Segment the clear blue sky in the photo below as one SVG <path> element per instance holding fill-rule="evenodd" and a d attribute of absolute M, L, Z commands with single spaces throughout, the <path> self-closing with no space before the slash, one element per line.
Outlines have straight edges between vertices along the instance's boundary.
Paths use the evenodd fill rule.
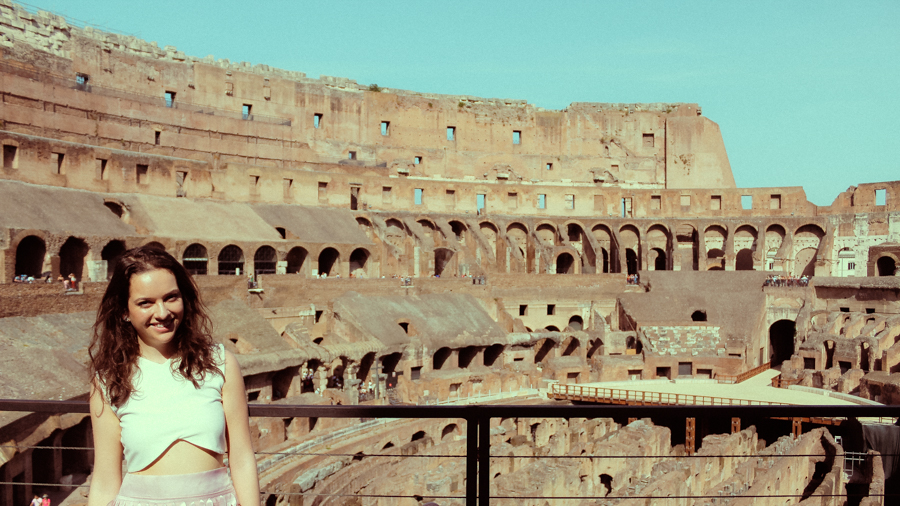
<path fill-rule="evenodd" d="M 226 0 L 208 1 L 34 0 L 35 6 L 107 29 L 170 45 L 198 58 L 206 55 L 300 71 L 313 78 L 321 74 L 351 78 L 365 84 L 427 92 L 521 99 L 547 109 L 562 109 L 572 102 L 698 102 L 705 115 L 720 125 L 738 187 L 803 186 L 811 202 L 828 206 L 840 192 L 858 183 L 900 180 L 900 161 L 894 152 L 900 141 L 897 125 L 900 102 L 900 1 L 705 1 L 555 1 L 403 1 L 355 2 L 339 0 L 254 2 Z"/>

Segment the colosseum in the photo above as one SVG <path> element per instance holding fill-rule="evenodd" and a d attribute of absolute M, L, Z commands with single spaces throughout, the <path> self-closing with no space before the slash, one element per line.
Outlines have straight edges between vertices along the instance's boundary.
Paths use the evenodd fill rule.
<path fill-rule="evenodd" d="M 823 504 L 890 504 L 896 489 L 900 428 L 890 422 L 844 416 L 768 417 L 742 407 L 742 417 L 629 416 L 628 406 L 701 405 L 900 406 L 900 181 L 853 185 L 826 207 L 811 204 L 802 187 L 737 188 L 718 125 L 692 103 L 573 103 L 562 110 L 545 110 L 524 101 L 434 94 L 359 84 L 353 80 L 185 55 L 173 47 L 70 24 L 60 16 L 0 0 L 0 365 L 0 399 L 84 401 L 87 397 L 86 349 L 97 304 L 117 258 L 128 248 L 152 243 L 174 255 L 195 275 L 215 322 L 215 337 L 240 358 L 251 407 L 398 405 L 411 408 L 395 418 L 288 416 L 253 416 L 252 429 L 265 505 L 462 505 L 469 481 L 464 457 L 473 445 L 464 418 L 415 417 L 419 406 L 509 406 L 517 415 L 491 418 L 485 432 L 490 449 L 490 492 L 494 504 Z M 50 494 L 55 504 L 84 505 L 92 466 L 90 421 L 82 412 L 34 413 L 0 409 L 0 505 L 25 505 L 33 493 Z M 587 416 L 569 407 L 622 405 L 608 416 Z"/>

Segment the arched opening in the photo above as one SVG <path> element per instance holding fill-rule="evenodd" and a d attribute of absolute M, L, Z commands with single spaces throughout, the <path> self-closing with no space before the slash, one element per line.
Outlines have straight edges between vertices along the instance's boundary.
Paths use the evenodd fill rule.
<path fill-rule="evenodd" d="M 572 356 L 576 353 L 580 346 L 580 341 L 574 337 L 570 337 L 564 348 L 563 353 L 562 351 L 562 356 Z"/>
<path fill-rule="evenodd" d="M 122 218 L 125 213 L 125 210 L 123 205 L 117 202 L 105 201 L 104 206 L 108 208 L 111 212 L 117 216 L 117 217 Z"/>
<path fill-rule="evenodd" d="M 626 251 L 626 266 L 628 275 L 632 275 L 637 274 L 638 270 L 638 260 L 636 252 L 633 249 L 629 248 Z"/>
<path fill-rule="evenodd" d="M 38 278 L 42 276 L 46 253 L 46 244 L 42 239 L 36 236 L 31 235 L 22 239 L 16 248 L 15 267 L 14 275 L 22 275 L 31 276 Z"/>
<path fill-rule="evenodd" d="M 552 246 L 556 245 L 556 232 L 555 228 L 551 224 L 544 224 L 538 225 L 535 231 L 535 234 L 540 242 L 544 245 L 548 246 Z"/>
<path fill-rule="evenodd" d="M 626 350 L 633 350 L 635 354 L 641 354 L 643 345 L 640 340 L 634 336 L 628 336 L 626 340 Z"/>
<path fill-rule="evenodd" d="M 789 360 L 794 353 L 795 322 L 790 320 L 779 320 L 771 325 L 769 331 L 769 338 L 771 350 L 771 367 L 779 366 L 784 360 Z"/>
<path fill-rule="evenodd" d="M 459 350 L 458 359 L 460 368 L 468 368 L 472 363 L 478 352 L 478 348 L 473 346 L 469 346 Z"/>
<path fill-rule="evenodd" d="M 182 263 L 187 271 L 193 275 L 206 275 L 208 271 L 208 253 L 206 247 L 197 243 L 195 243 L 188 246 L 185 250 L 183 256 Z"/>
<path fill-rule="evenodd" d="M 653 265 L 654 270 L 662 271 L 666 269 L 667 260 L 666 253 L 662 249 L 658 248 L 653 248 L 651 251 L 651 258 Z"/>
<path fill-rule="evenodd" d="M 752 252 L 749 248 L 745 248 L 740 250 L 736 255 L 735 270 L 741 271 L 742 270 L 754 270 Z"/>
<path fill-rule="evenodd" d="M 608 474 L 601 474 L 599 477 L 600 482 L 602 487 L 606 489 L 604 496 L 608 496 L 612 490 L 612 484 L 613 478 Z M 601 490 L 602 493 L 602 488 Z"/>
<path fill-rule="evenodd" d="M 110 279 L 119 260 L 126 250 L 126 247 L 124 242 L 120 240 L 112 240 L 104 246 L 104 247 L 101 251 L 101 259 L 105 261 L 107 266 L 106 279 Z"/>
<path fill-rule="evenodd" d="M 308 256 L 308 252 L 305 248 L 299 247 L 293 247 L 288 253 L 286 258 L 287 262 L 287 274 L 303 273 L 305 270 L 305 263 Z"/>
<path fill-rule="evenodd" d="M 720 249 L 710 249 L 707 254 L 707 270 L 724 270 L 724 251 Z"/>
<path fill-rule="evenodd" d="M 896 261 L 892 258 L 888 256 L 883 256 L 876 261 L 878 276 L 894 276 L 896 273 Z"/>
<path fill-rule="evenodd" d="M 391 374 L 395 372 L 397 366 L 402 358 L 402 353 L 396 352 L 389 355 L 382 357 L 382 372 L 389 377 L 388 381 L 390 381 Z"/>
<path fill-rule="evenodd" d="M 609 273 L 610 271 L 609 254 L 606 248 L 601 248 L 602 262 L 602 268 L 601 273 Z"/>
<path fill-rule="evenodd" d="M 568 328 L 574 331 L 579 331 L 583 330 L 584 324 L 582 317 L 578 315 L 573 315 L 569 320 L 568 324 Z"/>
<path fill-rule="evenodd" d="M 333 276 L 338 274 L 339 260 L 339 254 L 337 250 L 329 247 L 323 250 L 318 257 L 318 271 L 320 275 L 324 274 L 328 276 Z"/>
<path fill-rule="evenodd" d="M 483 364 L 488 367 L 493 366 L 501 356 L 504 349 L 503 345 L 499 344 L 495 344 L 488 347 L 485 351 L 483 357 Z"/>
<path fill-rule="evenodd" d="M 441 370 L 445 365 L 448 360 L 452 354 L 452 349 L 445 347 L 441 348 L 434 353 L 433 358 L 432 368 L 435 370 Z"/>
<path fill-rule="evenodd" d="M 359 367 L 357 371 L 357 379 L 361 381 L 366 381 L 369 375 L 371 368 L 374 363 L 375 357 L 375 352 L 370 352 L 365 355 L 360 362 Z"/>
<path fill-rule="evenodd" d="M 434 276 L 443 276 L 453 257 L 455 252 L 446 248 L 439 248 L 435 250 L 435 261 Z"/>
<path fill-rule="evenodd" d="M 550 325 L 546 327 L 545 326 L 544 331 L 549 332 L 557 332 L 561 331 L 557 327 L 553 325 Z"/>
<path fill-rule="evenodd" d="M 556 274 L 574 274 L 574 259 L 571 254 L 565 252 L 560 254 L 557 258 L 556 263 Z"/>
<path fill-rule="evenodd" d="M 357 248 L 350 254 L 349 263 L 350 275 L 354 277 L 366 277 L 367 273 L 367 263 L 370 256 L 369 251 L 364 248 Z"/>
<path fill-rule="evenodd" d="M 695 310 L 691 315 L 691 320 L 697 322 L 703 322 L 707 321 L 707 315 L 705 311 L 703 310 Z"/>
<path fill-rule="evenodd" d="M 276 274 L 277 254 L 274 248 L 268 245 L 264 245 L 257 249 L 254 255 L 254 275 L 267 274 Z"/>
<path fill-rule="evenodd" d="M 589 341 L 589 347 L 587 351 L 586 358 L 588 359 L 592 358 L 595 354 L 599 354 L 602 352 L 601 348 L 603 345 L 602 339 L 594 339 Z"/>
<path fill-rule="evenodd" d="M 461 244 L 465 244 L 465 238 L 466 226 L 462 223 L 458 221 L 450 221 L 449 224 L 454 235 L 456 240 Z"/>
<path fill-rule="evenodd" d="M 425 438 L 426 434 L 424 431 L 419 431 L 415 433 L 412 435 L 410 442 L 420 440 Z"/>
<path fill-rule="evenodd" d="M 441 441 L 445 441 L 449 438 L 453 438 L 459 431 L 457 424 L 449 424 L 442 429 Z"/>
<path fill-rule="evenodd" d="M 860 367 L 863 371 L 868 372 L 870 368 L 869 351 L 869 342 L 861 342 L 860 345 Z"/>
<path fill-rule="evenodd" d="M 78 281 L 83 279 L 85 259 L 89 251 L 89 247 L 85 241 L 81 239 L 73 237 L 69 237 L 60 249 L 60 275 L 67 276 L 72 273 Z"/>
<path fill-rule="evenodd" d="M 244 257 L 241 248 L 235 245 L 228 245 L 219 252 L 218 259 L 218 275 L 240 275 L 244 270 Z"/>
<path fill-rule="evenodd" d="M 597 270 L 604 273 L 609 273 L 615 271 L 613 263 L 615 263 L 617 258 L 617 253 L 615 249 L 615 245 L 611 231 L 606 225 L 598 224 L 591 228 L 591 232 L 600 248 L 602 256 L 602 265 L 601 267 L 599 256 L 597 260 Z"/>
<path fill-rule="evenodd" d="M 534 363 L 540 363 L 544 361 L 544 360 L 555 346 L 557 344 L 551 339 L 543 339 L 541 345 L 537 347 L 537 350 L 534 356 Z"/>
<path fill-rule="evenodd" d="M 797 252 L 794 263 L 792 274 L 796 277 L 805 276 L 810 277 L 814 276 L 817 252 L 817 248 L 805 248 Z"/>

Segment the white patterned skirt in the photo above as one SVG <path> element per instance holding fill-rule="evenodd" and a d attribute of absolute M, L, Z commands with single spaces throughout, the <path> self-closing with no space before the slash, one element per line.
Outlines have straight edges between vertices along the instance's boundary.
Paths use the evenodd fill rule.
<path fill-rule="evenodd" d="M 119 493 L 111 505 L 122 506 L 237 506 L 237 501 L 232 482 L 225 467 L 198 473 L 175 475 L 145 475 L 125 474 Z"/>

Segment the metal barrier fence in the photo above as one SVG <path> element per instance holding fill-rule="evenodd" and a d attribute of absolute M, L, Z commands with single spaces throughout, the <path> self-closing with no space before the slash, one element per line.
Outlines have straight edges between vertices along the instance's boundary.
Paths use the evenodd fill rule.
<path fill-rule="evenodd" d="M 490 452 L 490 419 L 495 418 L 617 418 L 733 419 L 737 417 L 794 419 L 833 418 L 900 417 L 900 406 L 806 406 L 778 405 L 748 406 L 744 405 L 670 406 L 603 405 L 471 405 L 463 406 L 332 406 L 310 405 L 268 405 L 250 404 L 250 416 L 286 418 L 299 417 L 377 419 L 462 419 L 466 421 L 466 455 L 433 455 L 437 458 L 464 457 L 466 464 L 465 496 L 433 496 L 428 493 L 386 496 L 360 495 L 360 497 L 399 497 L 464 499 L 467 506 L 488 506 L 491 499 L 596 500 L 611 500 L 718 499 L 722 496 L 623 496 L 619 497 L 547 496 L 490 496 L 491 458 L 579 458 L 602 459 L 657 458 L 673 456 L 599 455 L 533 456 L 492 456 Z M 87 401 L 0 400 L 0 412 L 9 411 L 56 414 L 89 412 Z M 695 455 L 678 455 L 684 459 L 733 457 L 733 455 Z M 345 454 L 284 452 L 285 456 L 294 455 L 341 456 Z M 765 496 L 752 496 L 758 498 L 772 497 L 801 499 L 801 494 L 780 494 Z M 820 455 L 777 455 L 780 458 L 821 456 Z M 378 425 L 377 421 L 369 421 L 361 428 L 370 429 Z M 330 495 L 272 492 L 278 495 Z M 357 453 L 353 456 L 376 457 L 385 455 Z M 815 494 L 807 497 L 832 497 L 836 495 Z M 343 437 L 345 433 L 328 435 L 331 439 Z M 21 485 L 20 483 L 0 482 L 0 485 Z M 855 462 L 861 457 L 848 455 Z M 414 455 L 418 457 L 431 457 L 427 455 Z M 257 452 L 263 454 L 280 452 Z"/>
<path fill-rule="evenodd" d="M 650 392 L 635 390 L 569 385 L 552 384 L 550 390 L 550 396 L 559 400 L 564 400 L 590 402 L 601 402 L 615 404 L 640 405 L 659 405 L 668 406 L 683 405 L 706 406 L 762 406 L 785 405 L 785 403 L 739 399 L 688 394 Z"/>

